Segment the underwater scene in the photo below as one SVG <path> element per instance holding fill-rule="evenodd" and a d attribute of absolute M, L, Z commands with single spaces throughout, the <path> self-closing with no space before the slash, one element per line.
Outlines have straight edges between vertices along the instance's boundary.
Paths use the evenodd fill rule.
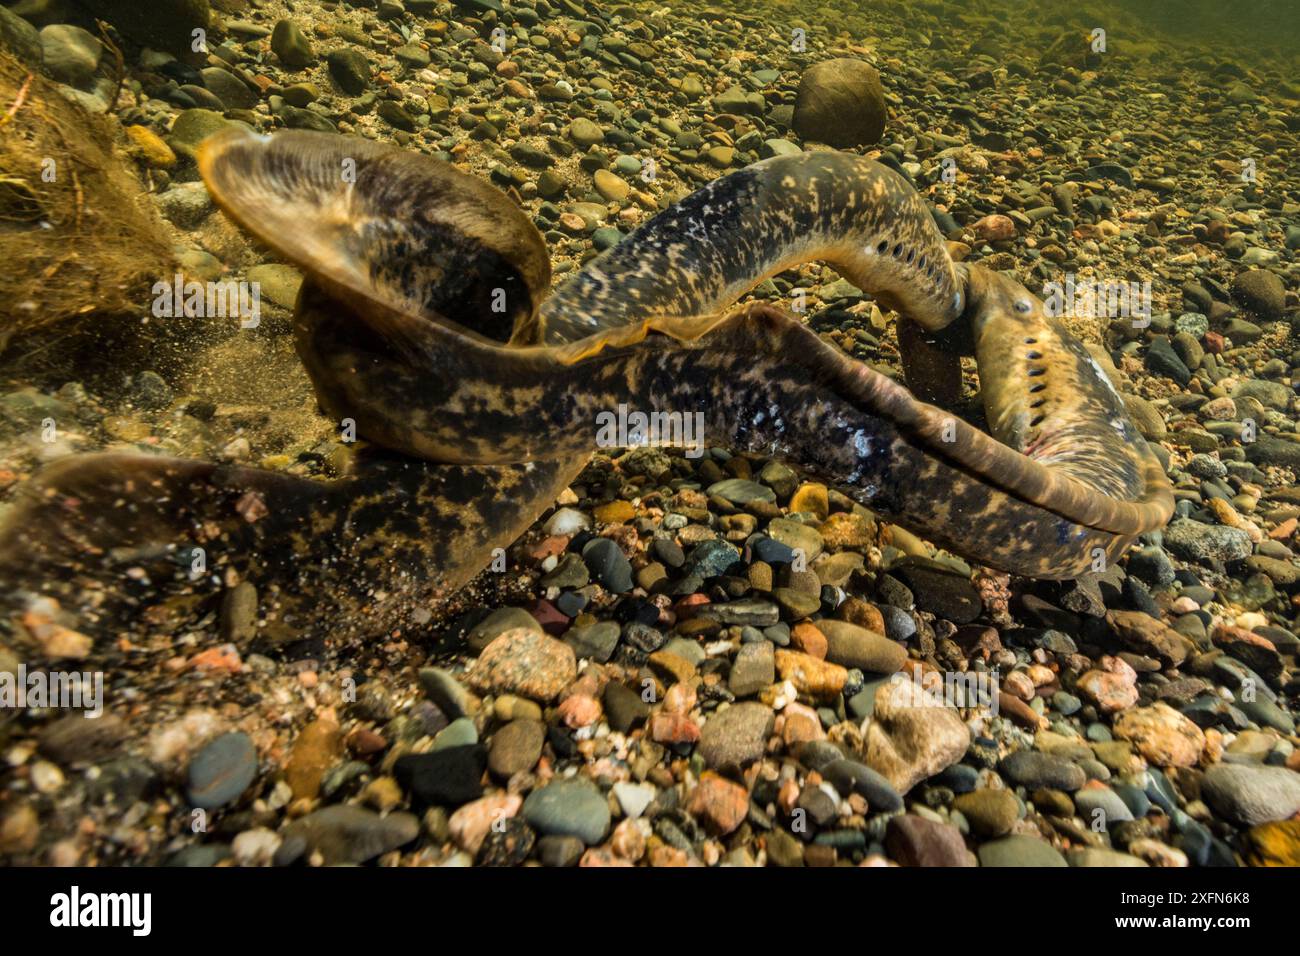
<path fill-rule="evenodd" d="M 1250 868 L 1300 866 L 1300 5 L 1288 2 L 941 0 L 0 0 L 0 865 L 25 868 L 880 867 Z M 107 925 L 73 888 L 51 925 Z M 1187 911 L 1249 924 L 1248 908 Z"/>

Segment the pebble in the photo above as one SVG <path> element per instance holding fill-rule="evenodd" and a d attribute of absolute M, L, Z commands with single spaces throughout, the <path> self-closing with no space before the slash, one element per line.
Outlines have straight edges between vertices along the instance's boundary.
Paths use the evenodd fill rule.
<path fill-rule="evenodd" d="M 1300 812 L 1300 773 L 1281 767 L 1240 764 L 1219 764 L 1206 771 L 1201 786 L 1202 797 L 1216 812 L 1234 823 L 1248 827 L 1285 819 Z"/>
<path fill-rule="evenodd" d="M 1115 824 L 1134 820 L 1132 812 L 1124 800 L 1113 791 L 1107 788 L 1085 787 L 1076 792 L 1073 798 L 1077 811 L 1088 825 L 1095 827 L 1099 825 L 1108 831 Z"/>
<path fill-rule="evenodd" d="M 903 808 L 903 798 L 885 777 L 865 765 L 852 760 L 837 758 L 818 768 L 824 779 L 830 782 L 845 798 L 854 792 L 865 798 L 872 812 L 894 813 Z"/>
<path fill-rule="evenodd" d="M 143 125 L 127 125 L 124 130 L 131 145 L 132 152 L 146 165 L 155 169 L 172 169 L 177 163 L 176 154 L 157 133 Z"/>
<path fill-rule="evenodd" d="M 958 796 L 952 804 L 969 822 L 973 831 L 983 838 L 994 838 L 1002 836 L 1010 831 L 1021 815 L 1020 803 L 1012 792 L 1003 789 L 981 788 Z"/>
<path fill-rule="evenodd" d="M 214 810 L 235 802 L 249 787 L 257 776 L 258 762 L 256 749 L 248 735 L 236 732 L 218 736 L 198 751 L 189 764 L 187 772 L 187 796 L 191 804 L 199 809 Z"/>
<path fill-rule="evenodd" d="M 1093 669 L 1080 676 L 1076 689 L 1099 708 L 1104 713 L 1115 713 L 1133 706 L 1140 696 L 1136 686 L 1136 675 L 1132 668 L 1120 660 L 1112 658 L 1102 660 L 1104 670 Z"/>
<path fill-rule="evenodd" d="M 1116 716 L 1113 731 L 1118 738 L 1131 741 L 1146 760 L 1158 767 L 1192 767 L 1199 761 L 1206 744 L 1205 735 L 1196 724 L 1163 702 L 1158 702 L 1150 707 L 1127 709 Z"/>
<path fill-rule="evenodd" d="M 745 821 L 749 807 L 749 795 L 744 787 L 716 774 L 706 772 L 687 798 L 685 809 L 702 821 L 708 830 L 716 836 L 724 836 L 733 832 Z"/>
<path fill-rule="evenodd" d="M 968 578 L 937 562 L 926 558 L 908 557 L 890 567 L 890 574 L 897 577 L 912 591 L 917 607 L 957 624 L 967 624 L 976 619 L 983 610 L 979 595 Z"/>
<path fill-rule="evenodd" d="M 656 797 L 656 789 L 648 784 L 639 784 L 628 782 L 620 782 L 613 785 L 611 791 L 615 797 L 625 817 L 632 820 L 639 819 Z"/>
<path fill-rule="evenodd" d="M 1009 218 L 1002 215 L 989 215 L 977 220 L 971 227 L 976 238 L 985 241 L 1004 241 L 1013 239 L 1018 235 L 1014 222 Z"/>
<path fill-rule="evenodd" d="M 593 182 L 598 193 L 608 201 L 618 203 L 626 201 L 630 192 L 630 187 L 627 182 L 607 170 L 597 169 L 593 176 Z"/>
<path fill-rule="evenodd" d="M 530 793 L 523 803 L 522 814 L 529 825 L 545 836 L 573 836 L 583 841 L 587 846 L 594 846 L 604 839 L 609 829 L 611 817 L 607 801 L 597 788 L 586 780 L 574 778 L 558 780 Z"/>
<path fill-rule="evenodd" d="M 505 607 L 494 610 L 471 628 L 466 637 L 467 646 L 472 650 L 480 652 L 498 637 L 512 630 L 523 629 L 543 633 L 543 628 L 536 618 L 526 610 L 516 607 Z"/>
<path fill-rule="evenodd" d="M 371 66 L 365 55 L 359 51 L 351 48 L 343 48 L 329 52 L 326 58 L 330 75 L 344 92 L 352 96 L 359 96 L 369 88 L 371 81 Z"/>
<path fill-rule="evenodd" d="M 778 648 L 775 652 L 775 667 L 782 680 L 790 681 L 800 693 L 816 702 L 831 702 L 841 693 L 848 679 L 847 669 L 801 652 Z"/>
<path fill-rule="evenodd" d="M 478 743 L 477 729 L 473 720 L 467 717 L 462 717 L 451 722 L 434 736 L 430 752 L 445 749 L 451 747 L 460 747 Z"/>
<path fill-rule="evenodd" d="M 285 766 L 285 775 L 295 798 L 313 799 L 319 794 L 324 773 L 342 756 L 342 734 L 338 723 L 333 720 L 321 718 L 307 725 L 298 735 L 294 742 Z"/>
<path fill-rule="evenodd" d="M 755 502 L 776 503 L 776 493 L 771 487 L 744 479 L 728 479 L 711 484 L 707 489 L 708 495 L 715 495 L 741 508 Z"/>
<path fill-rule="evenodd" d="M 733 662 L 729 677 L 729 688 L 732 694 L 739 698 L 755 695 L 775 682 L 775 658 L 773 645 L 765 641 L 741 645 Z"/>
<path fill-rule="evenodd" d="M 174 121 L 167 139 L 168 145 L 178 154 L 192 161 L 196 160 L 196 151 L 199 144 L 205 139 L 237 124 L 228 120 L 218 112 L 205 109 L 187 109 L 179 114 Z"/>
<path fill-rule="evenodd" d="M 906 794 L 918 783 L 936 774 L 960 760 L 969 745 L 971 734 L 954 708 L 939 705 L 922 695 L 910 680 L 895 677 L 876 691 L 873 710 L 873 718 L 867 729 L 864 746 L 865 763 L 879 773 L 901 794 Z"/>
<path fill-rule="evenodd" d="M 564 507 L 556 510 L 542 525 L 547 534 L 556 535 L 574 535 L 582 531 L 590 529 L 592 525 L 591 518 L 585 513 L 576 509 Z"/>
<path fill-rule="evenodd" d="M 79 87 L 88 84 L 97 71 L 103 52 L 103 45 L 93 34 L 79 27 L 67 24 L 51 24 L 39 30 L 43 65 L 50 75 L 60 82 Z"/>
<path fill-rule="evenodd" d="M 448 820 L 449 833 L 458 847 L 472 855 L 477 854 L 494 827 L 500 827 L 517 814 L 523 802 L 523 798 L 516 794 L 499 793 L 486 796 L 466 804 L 455 811 Z"/>
<path fill-rule="evenodd" d="M 981 844 L 977 851 L 980 865 L 986 867 L 1065 867 L 1069 865 L 1061 853 L 1043 840 L 1033 837 L 1018 835 L 1011 835 L 999 839 Z"/>
<path fill-rule="evenodd" d="M 703 725 L 698 750 L 707 766 L 723 772 L 744 767 L 762 757 L 774 722 L 774 712 L 769 708 L 759 703 L 737 703 L 714 714 Z"/>
<path fill-rule="evenodd" d="M 1184 560 L 1205 563 L 1210 561 L 1227 562 L 1243 559 L 1251 554 L 1252 548 L 1250 538 L 1244 531 L 1220 525 L 1209 525 L 1187 518 L 1176 518 L 1164 531 L 1164 544 L 1171 553 Z M 1297 461 L 1300 461 L 1300 445 L 1297 445 Z"/>
<path fill-rule="evenodd" d="M 270 49 L 288 69 L 303 69 L 316 63 L 316 53 L 312 48 L 312 43 L 299 25 L 289 20 L 282 20 L 277 22 L 270 34 Z"/>
<path fill-rule="evenodd" d="M 212 200 L 202 182 L 176 184 L 157 196 L 157 204 L 162 215 L 175 225 L 183 229 L 195 228 L 206 218 L 213 208 Z"/>
<path fill-rule="evenodd" d="M 424 667 L 418 673 L 418 679 L 425 694 L 451 721 L 467 716 L 473 708 L 471 695 L 452 674 L 444 669 L 435 667 Z"/>
<path fill-rule="evenodd" d="M 617 544 L 611 538 L 594 538 L 583 547 L 582 558 L 593 577 L 612 593 L 621 594 L 631 590 L 633 585 L 631 564 Z"/>
<path fill-rule="evenodd" d="M 604 132 L 598 124 L 584 117 L 577 117 L 570 124 L 568 131 L 569 138 L 580 148 L 585 150 L 594 145 L 604 142 L 605 138 Z"/>
<path fill-rule="evenodd" d="M 322 808 L 290 824 L 285 830 L 275 860 L 276 865 L 287 865 L 303 855 L 319 854 L 323 865 L 358 865 L 413 841 L 420 833 L 419 821 L 413 814 L 401 812 L 381 815 L 359 807 L 341 804 Z"/>
<path fill-rule="evenodd" d="M 879 609 L 884 623 L 886 636 L 892 641 L 897 642 L 900 646 L 914 636 L 917 630 L 916 623 L 912 616 L 905 610 L 888 605 L 882 605 Z"/>
<path fill-rule="evenodd" d="M 544 836 L 537 841 L 538 856 L 544 866 L 561 868 L 575 866 L 585 850 L 585 843 L 576 837 L 566 836 Z"/>
<path fill-rule="evenodd" d="M 208 67 L 201 71 L 205 87 L 218 98 L 226 109 L 252 109 L 256 107 L 259 98 L 255 91 L 228 70 L 218 67 Z"/>
<path fill-rule="evenodd" d="M 1231 290 L 1233 297 L 1247 309 L 1264 319 L 1271 320 L 1282 319 L 1285 306 L 1285 287 L 1281 279 L 1273 272 L 1262 269 L 1252 269 L 1240 273 L 1233 279 Z"/>
<path fill-rule="evenodd" d="M 482 692 L 515 694 L 542 702 L 552 701 L 577 675 L 576 657 L 570 645 L 525 627 L 510 629 L 494 639 L 482 652 L 465 677 L 470 686 Z"/>
<path fill-rule="evenodd" d="M 247 278 L 250 283 L 255 283 L 262 297 L 266 300 L 287 310 L 292 310 L 295 306 L 303 281 L 303 275 L 300 270 L 285 264 L 268 263 L 255 266 L 248 270 Z"/>
<path fill-rule="evenodd" d="M 976 858 L 966 847 L 960 832 L 953 826 L 910 814 L 892 816 L 888 823 L 884 845 L 890 857 L 904 866 L 923 867 L 972 867 L 976 865 Z"/>
<path fill-rule="evenodd" d="M 805 561 L 812 562 L 821 554 L 823 547 L 823 540 L 819 532 L 814 528 L 789 519 L 779 518 L 769 522 L 767 532 L 772 539 L 796 552 L 802 553 Z"/>
<path fill-rule="evenodd" d="M 475 865 L 486 867 L 512 867 L 522 865 L 533 852 L 537 842 L 535 834 L 526 823 L 515 817 L 505 817 L 487 833 L 474 860 Z"/>
<path fill-rule="evenodd" d="M 615 622 L 599 622 L 594 624 L 572 628 L 563 635 L 564 642 L 570 646 L 578 659 L 588 659 L 603 663 L 610 660 L 619 642 L 621 631 Z"/>
<path fill-rule="evenodd" d="M 481 779 L 486 763 L 486 747 L 475 745 L 451 747 L 423 754 L 410 754 L 398 758 L 393 767 L 393 773 L 400 784 L 422 803 L 458 806 L 482 795 Z"/>
<path fill-rule="evenodd" d="M 819 628 L 828 640 L 827 659 L 837 664 L 871 673 L 891 674 L 901 670 L 908 659 L 906 647 L 879 634 L 846 622 L 827 620 L 819 622 Z"/>
<path fill-rule="evenodd" d="M 1071 792 L 1079 790 L 1086 781 L 1086 775 L 1078 765 L 1066 759 L 1030 750 L 1019 750 L 1004 757 L 998 766 L 1003 775 L 1016 784 L 1030 789 L 1047 788 Z"/>
<path fill-rule="evenodd" d="M 126 736 L 126 725 L 122 719 L 111 713 L 106 713 L 97 718 L 89 719 L 80 714 L 71 714 L 49 723 L 41 730 L 38 740 L 38 750 L 52 760 L 65 766 L 74 764 L 94 762 L 115 755 Z"/>
<path fill-rule="evenodd" d="M 264 828 L 256 828 L 239 833 L 231 842 L 231 853 L 241 866 L 266 866 L 271 864 L 282 843 L 282 838 L 274 831 Z"/>
<path fill-rule="evenodd" d="M 1253 828 L 1245 835 L 1246 849 L 1243 855 L 1251 866 L 1300 867 L 1300 819 L 1268 823 Z"/>

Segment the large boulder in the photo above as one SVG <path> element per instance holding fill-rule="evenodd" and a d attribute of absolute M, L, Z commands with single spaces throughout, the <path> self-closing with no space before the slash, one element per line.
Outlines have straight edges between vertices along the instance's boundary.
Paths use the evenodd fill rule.
<path fill-rule="evenodd" d="M 92 0 L 76 0 L 88 14 L 106 21 L 114 26 L 130 40 L 180 55 L 198 53 L 194 49 L 196 29 L 209 30 L 212 19 L 209 0 Z M 215 47 L 215 42 L 208 36 L 208 46 Z"/>
<path fill-rule="evenodd" d="M 794 129 L 802 138 L 841 148 L 875 145 L 881 139 L 887 118 L 887 111 L 879 75 L 875 68 L 860 60 L 849 58 L 838 58 L 819 63 L 805 71 L 801 78 L 794 109 Z"/>

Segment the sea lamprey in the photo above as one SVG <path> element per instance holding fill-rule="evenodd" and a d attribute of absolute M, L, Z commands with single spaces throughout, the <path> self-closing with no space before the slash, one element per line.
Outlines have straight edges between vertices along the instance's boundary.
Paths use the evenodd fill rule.
<path fill-rule="evenodd" d="M 514 202 L 491 186 L 433 158 L 343 136 L 292 131 L 266 137 L 235 129 L 207 142 L 200 167 L 214 199 L 231 218 L 307 273 L 294 320 L 297 348 L 327 415 L 351 423 L 372 448 L 353 473 L 328 483 L 190 460 L 118 455 L 65 459 L 31 482 L 3 531 L 4 575 L 70 604 L 92 625 L 110 629 L 151 603 L 157 591 L 187 584 L 184 557 L 197 548 L 271 597 L 273 626 L 300 634 L 341 619 L 375 630 L 426 617 L 536 519 L 602 444 L 596 422 L 624 407 L 700 421 L 706 443 L 788 461 L 919 536 L 992 567 L 1035 578 L 1068 579 L 1113 561 L 1136 535 L 1163 526 L 1173 509 L 1168 481 L 1102 369 L 1032 294 L 1007 275 L 953 261 L 924 203 L 901 176 L 879 163 L 848 153 L 816 152 L 767 160 L 717 180 L 664 211 L 552 291 L 545 242 Z M 960 379 L 960 353 L 974 353 L 988 434 L 840 351 L 773 303 L 735 303 L 765 278 L 809 260 L 822 260 L 902 315 L 904 363 L 912 387 L 927 397 L 945 394 L 942 380 Z M 126 561 L 155 569 L 124 596 L 87 603 L 105 579 L 119 580 Z"/>

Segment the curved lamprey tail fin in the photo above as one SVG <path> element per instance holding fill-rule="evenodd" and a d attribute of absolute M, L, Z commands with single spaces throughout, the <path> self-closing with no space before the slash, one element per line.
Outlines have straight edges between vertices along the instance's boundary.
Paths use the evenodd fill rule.
<path fill-rule="evenodd" d="M 253 582 L 259 595 L 259 637 L 272 642 L 315 636 L 369 636 L 427 621 L 445 600 L 492 561 L 494 549 L 507 547 L 551 504 L 586 461 L 586 455 L 520 465 L 444 466 L 380 455 L 365 460 L 354 474 L 326 482 L 197 460 L 133 454 L 103 453 L 68 457 L 48 467 L 23 486 L 0 531 L 0 606 L 18 621 L 42 598 L 54 599 L 78 629 L 98 638 L 121 635 L 135 640 L 154 627 L 193 622 L 216 609 L 222 595 L 237 581 Z"/>

